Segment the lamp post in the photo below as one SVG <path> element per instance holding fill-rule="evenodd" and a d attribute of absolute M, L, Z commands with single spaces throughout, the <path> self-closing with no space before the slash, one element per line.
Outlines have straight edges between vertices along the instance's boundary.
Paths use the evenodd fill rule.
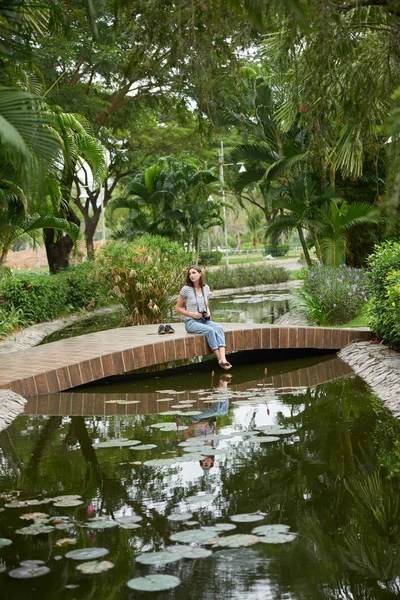
<path fill-rule="evenodd" d="M 225 201 L 224 178 L 224 149 L 223 142 L 221 139 L 221 144 L 219 152 L 219 172 L 221 187 L 222 206 L 223 210 L 224 229 L 225 251 L 225 255 L 226 265 L 229 266 L 228 238 L 227 225 L 227 221 Z"/>
<path fill-rule="evenodd" d="M 219 172 L 221 187 L 222 206 L 223 210 L 224 230 L 225 249 L 225 253 L 226 265 L 229 266 L 228 238 L 227 226 L 227 222 L 225 200 L 224 177 L 224 147 L 222 139 L 218 153 L 219 161 Z M 246 169 L 243 163 L 237 163 L 241 165 L 238 173 L 246 172 Z M 235 163 L 230 163 L 225 166 L 227 166 Z"/>

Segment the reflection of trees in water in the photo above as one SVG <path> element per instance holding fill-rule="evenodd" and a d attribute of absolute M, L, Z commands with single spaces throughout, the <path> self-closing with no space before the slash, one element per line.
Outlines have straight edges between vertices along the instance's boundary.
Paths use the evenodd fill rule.
<path fill-rule="evenodd" d="M 395 597 L 399 593 L 396 580 L 400 565 L 400 506 L 397 479 L 387 480 L 376 469 L 376 446 L 372 441 L 376 421 L 372 400 L 359 380 L 343 378 L 295 395 L 286 395 L 280 400 L 292 409 L 290 416 L 278 416 L 280 424 L 297 428 L 296 436 L 285 437 L 272 444 L 255 444 L 245 440 L 235 446 L 234 452 L 218 457 L 219 473 L 219 494 L 215 509 L 221 509 L 225 521 L 231 514 L 261 510 L 267 514 L 266 522 L 284 522 L 300 533 L 298 541 L 289 546 L 239 550 L 253 562 L 248 570 L 228 567 L 225 579 L 221 570 L 223 552 L 216 552 L 213 559 L 180 563 L 165 570 L 184 578 L 202 581 L 202 590 L 192 589 L 186 597 L 202 598 L 229 596 L 232 589 L 251 589 L 259 576 L 270 579 L 277 596 L 290 588 L 292 598 L 321 599 L 351 598 L 367 600 Z M 48 489 L 50 494 L 62 488 L 63 493 L 82 493 L 86 503 L 92 502 L 110 515 L 129 507 L 145 518 L 143 527 L 134 531 L 115 529 L 95 534 L 97 543 L 106 545 L 117 562 L 116 574 L 101 590 L 101 598 L 113 597 L 122 590 L 132 570 L 132 557 L 143 549 L 161 549 L 168 543 L 169 535 L 177 528 L 157 511 L 157 500 L 163 503 L 163 509 L 168 515 L 187 495 L 209 490 L 209 479 L 203 477 L 180 486 L 173 475 L 179 468 L 153 469 L 142 466 L 136 469 L 129 463 L 138 457 L 128 450 L 97 450 L 93 448 L 92 437 L 98 435 L 102 425 L 97 418 L 72 417 L 69 421 L 56 417 L 45 421 L 37 419 L 15 421 L 10 428 L 1 434 L 4 469 L 1 476 L 3 489 L 21 488 Z M 118 419 L 124 436 L 145 442 L 159 434 L 146 432 L 143 418 Z M 183 451 L 171 437 L 159 435 L 157 455 L 173 448 Z M 120 429 L 111 418 L 107 424 L 110 438 Z M 18 475 L 9 467 L 18 463 Z M 80 531 L 82 541 L 88 535 L 88 531 Z M 29 445 L 25 436 L 30 427 Z M 227 425 L 232 416 L 224 416 Z"/>

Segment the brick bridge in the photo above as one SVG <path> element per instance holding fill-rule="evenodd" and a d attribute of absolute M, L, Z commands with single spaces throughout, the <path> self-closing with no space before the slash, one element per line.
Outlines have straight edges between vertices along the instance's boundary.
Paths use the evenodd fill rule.
<path fill-rule="evenodd" d="M 9 389 L 25 397 L 55 393 L 111 376 L 154 365 L 173 362 L 211 353 L 203 336 L 187 334 L 182 323 L 174 325 L 176 333 L 162 336 L 157 336 L 157 325 L 151 325 L 114 329 L 59 341 L 17 352 L 2 355 L 0 359 L 0 389 Z M 252 324 L 223 324 L 226 333 L 227 351 L 238 351 L 262 349 L 314 349 L 339 350 L 355 340 L 368 340 L 372 338 L 372 332 L 364 328 L 346 328 L 286 327 Z"/>

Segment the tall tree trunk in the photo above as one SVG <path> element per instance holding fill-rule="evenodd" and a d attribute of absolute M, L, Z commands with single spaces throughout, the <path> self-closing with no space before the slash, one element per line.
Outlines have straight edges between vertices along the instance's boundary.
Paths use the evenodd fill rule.
<path fill-rule="evenodd" d="M 44 239 L 49 269 L 52 274 L 55 274 L 69 267 L 71 254 L 74 245 L 73 242 L 69 236 L 56 231 L 53 229 L 46 228 L 43 230 L 44 234 Z M 63 211 L 63 217 L 69 221 L 76 224 L 79 228 L 80 224 L 80 221 L 76 214 L 69 208 L 65 211 Z"/>
<path fill-rule="evenodd" d="M 312 268 L 312 263 L 307 246 L 301 225 L 297 225 L 297 229 L 299 236 L 300 241 L 302 246 L 305 259 L 309 268 Z"/>

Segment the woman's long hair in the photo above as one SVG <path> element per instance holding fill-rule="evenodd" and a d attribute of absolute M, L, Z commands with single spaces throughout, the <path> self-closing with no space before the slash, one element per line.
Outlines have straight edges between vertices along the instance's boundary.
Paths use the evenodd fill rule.
<path fill-rule="evenodd" d="M 202 275 L 201 276 L 199 282 L 201 287 L 202 287 L 206 286 L 204 276 L 202 269 L 196 265 L 195 265 L 188 267 L 186 278 L 186 285 L 191 286 L 189 287 L 194 287 L 193 283 L 190 279 L 189 272 L 193 269 Z"/>

